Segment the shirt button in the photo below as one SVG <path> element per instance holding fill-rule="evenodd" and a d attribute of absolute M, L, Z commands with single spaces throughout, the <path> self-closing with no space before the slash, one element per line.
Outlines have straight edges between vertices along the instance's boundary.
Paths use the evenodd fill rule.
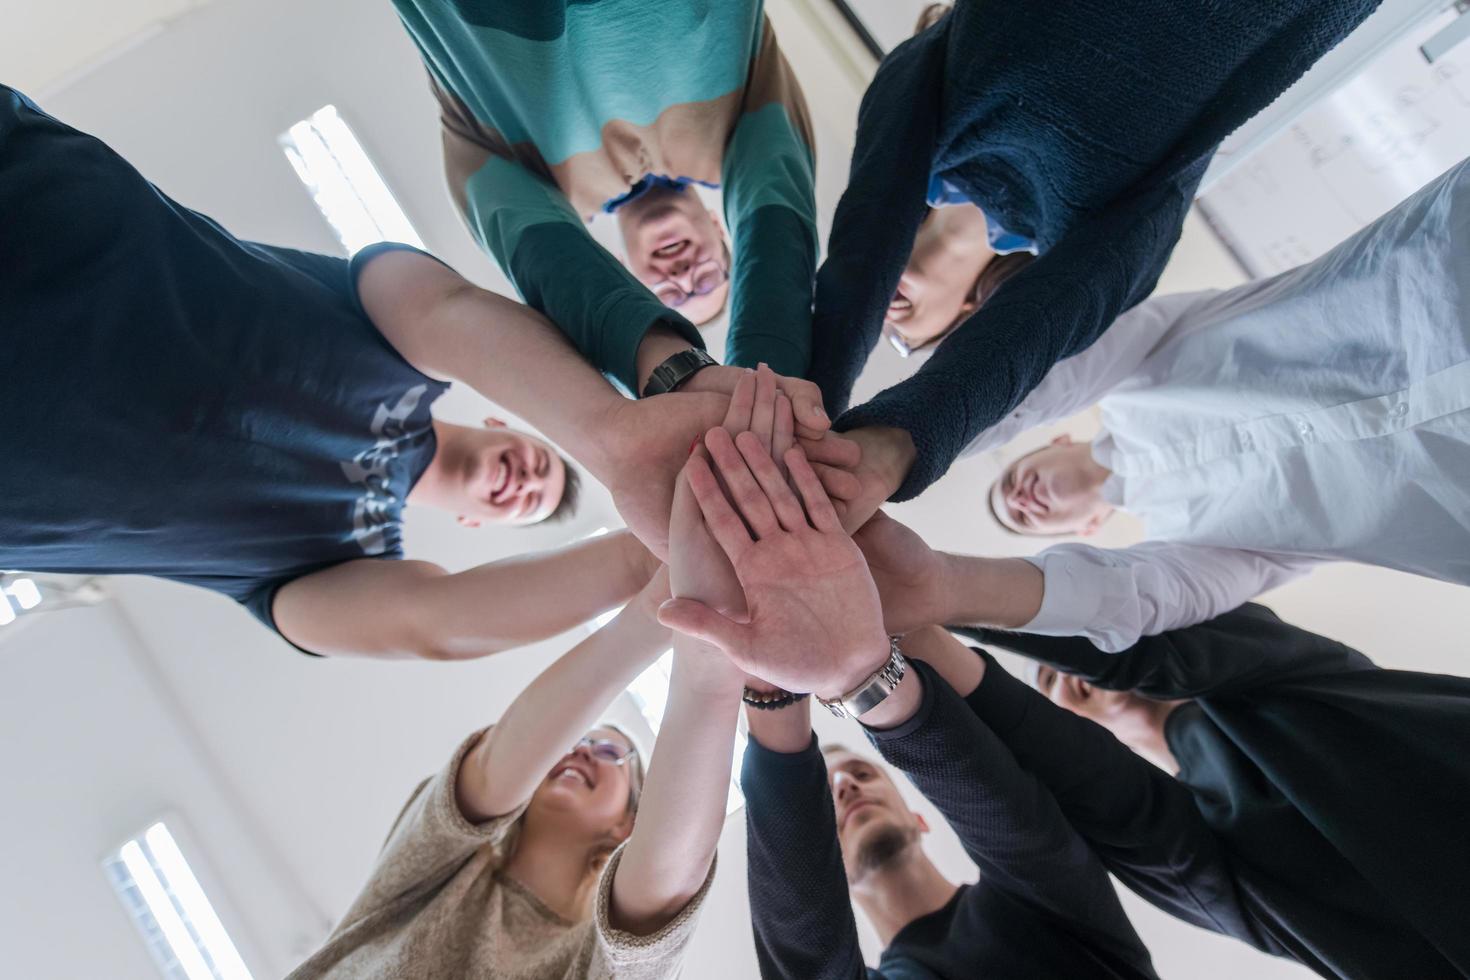
<path fill-rule="evenodd" d="M 1313 426 L 1308 422 L 1302 419 L 1298 424 L 1298 430 L 1301 436 L 1308 437 L 1313 433 Z"/>
<path fill-rule="evenodd" d="M 1409 412 L 1409 407 L 1405 401 L 1400 401 L 1394 405 L 1390 412 L 1391 417 L 1396 419 L 1403 418 Z"/>

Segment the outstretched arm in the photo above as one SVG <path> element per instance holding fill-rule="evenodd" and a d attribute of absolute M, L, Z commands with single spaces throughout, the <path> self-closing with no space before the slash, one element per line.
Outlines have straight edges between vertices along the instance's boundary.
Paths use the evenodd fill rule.
<path fill-rule="evenodd" d="M 295 646 L 323 655 L 444 660 L 473 659 L 557 635 L 628 599 L 647 583 L 658 563 L 629 531 L 620 531 L 550 552 L 511 558 L 452 574 L 429 562 L 364 559 L 343 563 L 290 581 L 276 593 L 272 611 L 277 629 Z"/>
<path fill-rule="evenodd" d="M 805 377 L 810 363 L 812 296 L 818 246 L 815 197 L 814 144 L 805 101 L 793 72 L 780 52 L 770 21 L 765 17 L 759 46 L 748 76 L 741 112 L 725 150 L 722 167 L 723 205 L 733 239 L 730 302 L 730 327 L 726 341 L 726 359 L 731 364 L 752 368 L 763 361 L 781 376 Z M 798 405 L 798 422 L 807 421 Z"/>
<path fill-rule="evenodd" d="M 862 100 L 848 183 L 835 211 L 826 258 L 817 274 L 812 329 L 812 360 L 808 376 L 821 387 L 828 411 L 835 416 L 847 408 L 852 388 L 879 338 L 884 314 L 895 291 L 927 209 L 926 201 L 938 128 L 944 59 L 943 36 L 948 28 L 942 24 L 895 47 L 879 68 Z"/>
<path fill-rule="evenodd" d="M 1104 653 L 1085 637 L 1056 637 L 988 629 L 956 627 L 956 631 L 1081 677 L 1101 688 L 1133 691 L 1152 698 L 1171 699 L 1226 695 L 1297 677 L 1376 668 L 1366 656 L 1342 644 L 1283 622 L 1268 608 L 1250 603 L 1202 623 L 1142 638 L 1121 653 Z"/>
<path fill-rule="evenodd" d="M 767 980 L 854 980 L 866 975 L 837 836 L 834 806 L 827 779 L 827 771 L 810 725 L 809 700 L 777 710 L 749 710 L 750 735 L 742 770 L 742 789 L 746 797 L 747 877 L 751 915 L 761 976 Z"/>
<path fill-rule="evenodd" d="M 1106 652 L 1118 652 L 1137 642 L 1139 638 L 1201 623 L 1307 573 L 1318 562 L 1232 549 L 1151 540 L 1124 549 L 1103 549 L 1076 543 L 1055 545 L 1031 560 L 1043 576 L 1042 598 L 1033 619 L 1017 627 L 1029 633 L 1065 636 L 1085 636 Z M 971 619 L 962 608 L 947 623 L 1005 625 L 996 621 Z"/>
<path fill-rule="evenodd" d="M 550 770 L 597 721 L 610 704 L 667 646 L 670 633 L 656 622 L 656 609 L 668 594 L 667 574 L 660 570 L 617 617 L 561 657 L 530 683 L 468 754 L 459 771 L 455 791 L 461 812 L 473 824 L 512 812 L 529 799 Z"/>
<path fill-rule="evenodd" d="M 1168 774 L 1122 745 L 1105 729 L 1057 706 L 1009 673 L 984 652 L 971 650 L 941 628 L 931 627 L 904 636 L 905 654 L 928 664 L 959 694 L 982 724 L 1003 743 L 1023 769 L 1040 779 L 1068 822 L 1090 845 L 1109 870 L 1146 899 L 1173 915 L 1206 929 L 1244 938 L 1252 934 L 1239 905 L 1232 877 L 1213 832 L 1206 826 L 1189 790 Z"/>
<path fill-rule="evenodd" d="M 1058 361 L 1084 350 L 1125 311 L 1145 298 L 1153 288 L 1178 237 L 1203 161 L 1177 178 L 1121 198 L 1077 224 L 1049 250 L 1005 283 L 969 320 L 945 340 L 917 373 L 841 416 L 833 426 L 843 432 L 874 428 L 900 428 L 912 438 L 915 454 L 908 468 L 891 467 L 881 483 L 896 501 L 914 497 L 943 475 L 968 444 L 1014 409 Z"/>

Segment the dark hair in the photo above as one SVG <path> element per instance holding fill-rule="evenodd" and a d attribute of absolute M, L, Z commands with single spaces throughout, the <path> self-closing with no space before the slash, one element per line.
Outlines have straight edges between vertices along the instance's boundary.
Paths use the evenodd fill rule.
<path fill-rule="evenodd" d="M 562 456 L 565 475 L 563 491 L 557 506 L 543 521 L 543 523 L 560 523 L 568 521 L 577 511 L 580 500 L 580 487 L 581 479 L 578 471 L 566 457 Z"/>

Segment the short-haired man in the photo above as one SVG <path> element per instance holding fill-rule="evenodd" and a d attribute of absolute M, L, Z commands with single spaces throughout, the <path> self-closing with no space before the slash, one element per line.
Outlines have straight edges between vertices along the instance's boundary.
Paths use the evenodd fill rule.
<path fill-rule="evenodd" d="M 346 260 L 240 241 L 212 221 L 171 201 L 105 144 L 48 116 L 22 95 L 0 86 L 0 310 L 0 416 L 6 420 L 7 463 L 0 470 L 0 567 L 38 571 L 149 574 L 203 586 L 233 597 L 291 642 L 315 653 L 469 659 L 561 632 L 630 597 L 651 575 L 652 558 L 630 534 L 610 535 L 557 553 L 454 572 L 402 557 L 401 511 L 408 499 L 445 508 L 474 522 L 531 523 L 565 506 L 570 470 L 548 443 L 495 426 L 483 431 L 433 422 L 429 407 L 451 380 L 460 380 L 535 425 L 610 487 L 632 529 L 659 549 L 666 536 L 673 483 L 691 438 L 724 416 L 728 395 L 671 393 L 640 403 L 623 398 L 537 312 L 474 287 L 432 257 L 400 246 L 373 246 Z"/>
<path fill-rule="evenodd" d="M 660 611 L 661 622 L 717 646 L 764 689 L 749 691 L 751 735 L 741 782 L 746 796 L 750 897 L 763 976 L 806 979 L 879 977 L 1155 977 L 1150 957 L 1128 921 L 1099 858 L 1066 819 L 1047 790 L 985 726 L 946 681 L 919 661 L 908 663 L 885 634 L 878 594 L 861 553 L 839 524 L 835 510 L 799 449 L 782 455 L 801 496 L 799 501 L 767 450 L 746 432 L 733 439 L 721 428 L 704 440 L 735 503 L 733 507 L 703 459 L 693 458 L 685 470 L 710 532 L 731 563 L 748 611 L 736 619 L 693 599 L 674 598 Z M 824 764 L 810 726 L 808 699 L 790 692 L 811 692 L 858 718 L 885 760 L 906 772 L 953 826 L 982 872 L 978 884 L 956 887 L 928 861 L 918 840 L 922 828 L 876 765 L 848 753 L 835 754 Z M 848 885 L 872 919 L 887 947 L 876 971 L 867 970 L 859 949 Z"/>
<path fill-rule="evenodd" d="M 727 361 L 748 368 L 766 361 L 777 374 L 800 380 L 809 368 L 812 289 L 817 249 L 812 132 L 804 98 L 758 0 L 695 4 L 643 0 L 555 1 L 510 4 L 395 0 L 395 8 L 423 57 L 441 110 L 446 172 L 450 191 L 474 237 L 497 261 L 525 301 L 563 329 L 588 359 L 634 394 L 645 390 L 652 368 L 675 356 L 681 366 L 704 344 L 696 327 L 730 307 Z M 613 213 L 622 235 L 627 268 L 593 240 L 584 223 L 600 213 Z M 799 385 L 797 423 L 827 428 L 815 385 Z M 732 390 L 736 374 L 718 370 L 687 379 L 687 390 Z M 732 241 L 699 198 L 698 186 L 720 187 Z"/>

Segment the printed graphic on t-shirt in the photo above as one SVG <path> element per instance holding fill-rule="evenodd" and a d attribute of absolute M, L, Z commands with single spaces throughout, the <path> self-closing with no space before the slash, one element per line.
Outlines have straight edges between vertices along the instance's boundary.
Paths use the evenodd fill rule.
<path fill-rule="evenodd" d="M 372 446 L 340 465 L 349 482 L 362 485 L 365 490 L 354 506 L 352 537 L 367 556 L 378 556 L 398 546 L 399 518 L 402 502 L 393 491 L 390 468 L 396 462 L 413 436 L 404 429 L 428 389 L 428 384 L 418 384 L 407 390 L 391 409 L 384 403 L 378 406 L 371 424 L 371 432 L 376 441 Z"/>

